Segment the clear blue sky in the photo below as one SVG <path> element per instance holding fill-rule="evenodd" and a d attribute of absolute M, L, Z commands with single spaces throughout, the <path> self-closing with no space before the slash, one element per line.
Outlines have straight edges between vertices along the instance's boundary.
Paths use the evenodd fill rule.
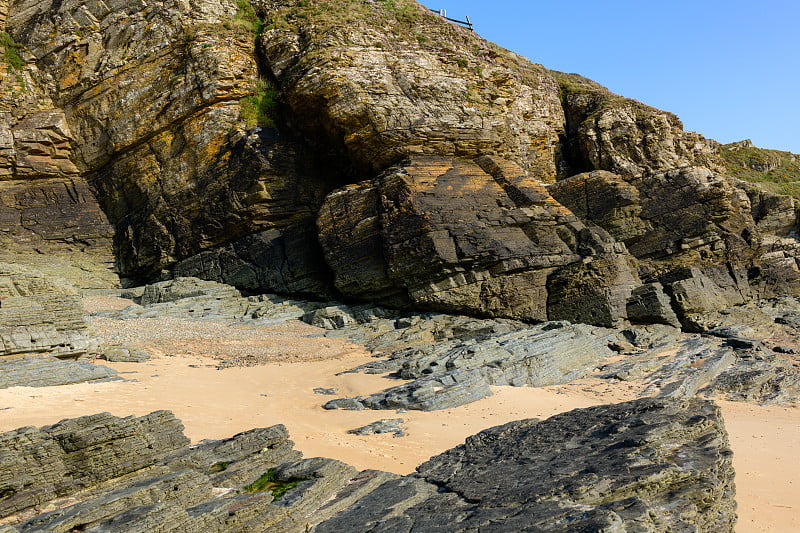
<path fill-rule="evenodd" d="M 800 0 L 675 0 L 566 0 L 422 0 L 423 5 L 436 9 L 444 8 L 451 18 L 462 19 L 468 15 L 482 36 L 549 68 L 581 74 L 602 84 L 617 93 L 675 113 L 682 119 L 686 128 L 725 143 L 751 138 L 757 146 L 800 153 Z"/>

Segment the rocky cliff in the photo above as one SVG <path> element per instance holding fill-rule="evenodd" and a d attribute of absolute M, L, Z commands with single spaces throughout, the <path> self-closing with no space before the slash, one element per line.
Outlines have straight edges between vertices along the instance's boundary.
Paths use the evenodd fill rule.
<path fill-rule="evenodd" d="M 612 327 L 625 321 L 675 323 L 696 330 L 695 316 L 753 299 L 800 291 L 796 202 L 731 178 L 718 144 L 685 130 L 676 116 L 614 94 L 582 76 L 551 71 L 447 21 L 412 0 L 216 1 L 150 3 L 14 0 L 6 21 L 8 44 L 19 59 L 7 64 L 3 83 L 10 87 L 7 107 L 15 118 L 6 135 L 8 183 L 16 203 L 5 199 L 6 238 L 19 248 L 34 238 L 59 243 L 42 251 L 68 258 L 74 248 L 108 250 L 112 226 L 116 273 L 127 279 L 146 281 L 177 275 L 223 281 L 244 290 L 375 302 L 385 305 L 531 320 L 564 319 Z M 19 109 L 36 100 L 43 109 L 29 116 Z"/>

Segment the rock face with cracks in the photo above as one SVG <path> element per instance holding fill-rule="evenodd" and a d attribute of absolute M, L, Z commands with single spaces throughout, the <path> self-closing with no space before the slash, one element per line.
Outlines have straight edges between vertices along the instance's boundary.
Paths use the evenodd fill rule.
<path fill-rule="evenodd" d="M 613 528 L 623 530 L 733 532 L 735 510 L 731 455 L 718 409 L 706 400 L 646 400 L 575 410 L 543 421 L 522 420 L 480 432 L 459 446 L 427 461 L 411 476 L 400 476 L 372 470 L 360 471 L 341 462 L 322 458 L 302 459 L 282 426 L 251 430 L 221 441 L 206 441 L 189 447 L 180 423 L 169 411 L 121 419 L 107 413 L 63 421 L 43 428 L 23 428 L 0 435 L 0 515 L 4 520 L 3 533 L 91 531 L 122 532 L 161 530 L 201 532 L 256 531 L 286 532 L 307 531 L 469 531 L 483 527 L 512 531 L 568 531 Z M 36 509 L 60 497 L 76 495 L 79 499 L 39 515 Z"/>
<path fill-rule="evenodd" d="M 0 106 L 9 124 L 0 136 L 0 191 L 0 217 L 10 224 L 0 237 L 19 253 L 31 245 L 72 265 L 71 274 L 83 278 L 97 261 L 108 267 L 112 229 L 116 271 L 127 282 L 191 276 L 227 283 L 249 293 L 273 293 L 319 299 L 345 298 L 393 306 L 535 321 L 564 319 L 606 326 L 631 322 L 676 324 L 697 331 L 696 316 L 725 306 L 778 294 L 800 294 L 796 206 L 792 199 L 760 191 L 726 176 L 717 144 L 685 130 L 676 116 L 619 96 L 578 75 L 550 71 L 446 21 L 412 0 L 381 2 L 330 0 L 322 4 L 296 1 L 109 2 L 16 0 L 9 5 L 5 26 L 23 65 L 5 65 Z"/>

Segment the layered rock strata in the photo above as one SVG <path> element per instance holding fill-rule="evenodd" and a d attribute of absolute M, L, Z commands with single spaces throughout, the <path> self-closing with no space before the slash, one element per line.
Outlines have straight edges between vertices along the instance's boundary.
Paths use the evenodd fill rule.
<path fill-rule="evenodd" d="M 310 172 L 312 158 L 304 147 L 269 126 L 264 110 L 271 91 L 260 78 L 254 52 L 258 22 L 247 2 L 159 3 L 113 3 L 101 6 L 77 0 L 66 2 L 16 2 L 7 21 L 8 31 L 28 49 L 32 85 L 62 109 L 75 147 L 70 170 L 88 181 L 113 225 L 117 268 L 123 276 L 149 279 L 181 260 L 193 259 L 183 266 L 185 272 L 235 282 L 243 287 L 319 296 L 328 292 L 327 272 L 323 270 L 318 251 L 311 245 L 314 213 L 327 186 Z M 258 117 L 242 110 L 248 106 L 257 108 Z M 209 254 L 192 260 L 203 251 Z"/>
<path fill-rule="evenodd" d="M 627 260 L 624 246 L 613 242 L 604 231 L 591 229 L 550 197 L 542 185 L 509 161 L 486 157 L 471 162 L 454 158 L 423 157 L 413 159 L 370 182 L 366 182 L 334 192 L 325 199 L 318 220 L 320 239 L 327 261 L 335 275 L 335 284 L 341 293 L 355 298 L 378 300 L 395 306 L 410 305 L 444 311 L 535 320 L 566 317 L 577 307 L 584 309 L 586 322 L 612 326 L 625 316 L 625 304 L 633 288 L 640 284 L 634 264 Z M 596 282 L 583 287 L 572 284 L 575 268 L 585 270 Z"/>
<path fill-rule="evenodd" d="M 571 531 L 577 526 L 587 529 L 646 527 L 653 531 L 731 531 L 736 518 L 731 454 L 718 408 L 704 400 L 646 400 L 575 410 L 543 421 L 525 420 L 486 430 L 418 467 L 418 473 L 405 477 L 372 470 L 361 471 L 331 459 L 301 459 L 282 426 L 251 430 L 222 441 L 206 441 L 190 447 L 180 424 L 169 411 L 122 419 L 103 414 L 68 420 L 39 429 L 28 427 L 0 435 L 4 457 L 0 469 L 0 507 L 4 532 L 137 531 L 300 531 L 372 531 L 376 529 L 464 531 L 482 527 Z M 37 515 L 35 509 L 51 502 L 59 508 Z"/>
<path fill-rule="evenodd" d="M 83 306 L 74 288 L 65 283 L 51 281 L 38 272 L 13 265 L 0 264 L 0 356 L 40 353 L 49 353 L 61 356 L 77 357 L 86 354 L 96 347 L 96 341 L 91 338 L 90 327 L 84 316 Z"/>
<path fill-rule="evenodd" d="M 54 280 L 44 276 L 39 272 L 14 265 L 0 264 L 0 388 L 23 386 L 41 387 L 115 378 L 116 372 L 109 368 L 73 359 L 93 356 L 98 350 L 99 341 L 94 336 L 86 319 L 84 308 L 75 288 L 66 282 Z"/>
<path fill-rule="evenodd" d="M 44 269 L 53 275 L 68 278 L 84 287 L 111 287 L 119 283 L 112 270 L 114 260 L 111 246 L 113 229 L 77 165 L 76 146 L 78 141 L 73 134 L 65 114 L 37 84 L 36 79 L 40 73 L 34 65 L 14 65 L 0 62 L 0 261 L 24 264 Z"/>
<path fill-rule="evenodd" d="M 576 410 L 541 421 L 531 420 L 514 422 L 485 431 L 467 439 L 466 443 L 421 464 L 415 477 L 386 483 L 352 506 L 314 529 L 319 532 L 350 530 L 373 531 L 379 526 L 385 530 L 470 531 L 485 528 L 508 530 L 562 531 L 647 528 L 652 531 L 732 531 L 736 519 L 730 453 L 718 409 L 703 400 L 647 400 Z"/>
<path fill-rule="evenodd" d="M 242 297 L 233 287 L 190 278 L 181 278 L 148 286 L 139 291 L 142 304 L 97 315 L 120 319 L 168 316 L 256 324 L 275 324 L 298 319 L 327 330 L 325 335 L 360 344 L 374 353 L 376 359 L 347 372 L 363 372 L 411 381 L 365 397 L 336 398 L 324 404 L 327 409 L 411 409 L 430 410 L 452 408 L 489 396 L 493 385 L 538 386 L 572 383 L 587 377 L 626 382 L 642 396 L 687 398 L 697 395 L 723 395 L 730 400 L 785 404 L 800 401 L 800 366 L 794 356 L 800 352 L 800 304 L 797 298 L 763 300 L 695 316 L 704 334 L 685 334 L 673 324 L 652 323 L 615 329 L 551 321 L 533 326 L 520 321 L 439 314 L 404 314 L 378 307 L 288 300 L 275 296 Z M 652 317 L 656 294 L 650 285 L 635 294 L 643 318 Z"/>
<path fill-rule="evenodd" d="M 326 409 L 401 409 L 433 410 L 454 407 L 475 401 L 492 394 L 490 385 L 543 386 L 569 382 L 584 376 L 602 359 L 612 354 L 608 346 L 611 332 L 589 327 L 550 322 L 537 328 L 524 329 L 479 340 L 473 338 L 451 343 L 446 341 L 431 347 L 397 352 L 392 356 L 391 363 L 398 366 L 397 376 L 414 381 L 365 397 L 332 400 L 324 405 Z"/>

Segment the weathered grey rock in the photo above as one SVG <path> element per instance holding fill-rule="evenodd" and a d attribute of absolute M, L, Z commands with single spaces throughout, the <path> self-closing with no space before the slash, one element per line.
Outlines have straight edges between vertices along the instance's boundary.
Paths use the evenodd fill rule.
<path fill-rule="evenodd" d="M 613 353 L 608 346 L 611 334 L 608 330 L 564 323 L 545 323 L 543 325 L 479 339 L 474 338 L 459 342 L 447 342 L 422 350 L 406 350 L 395 353 L 390 361 L 398 368 L 398 376 L 412 381 L 366 397 L 333 400 L 323 405 L 327 409 L 400 409 L 433 410 L 453 407 L 476 401 L 491 394 L 490 385 L 542 386 L 568 382 L 586 375 L 600 359 Z M 368 365 L 373 368 L 381 368 L 376 365 Z"/>
<path fill-rule="evenodd" d="M 398 312 L 370 305 L 345 306 L 341 305 L 333 305 L 311 311 L 302 317 L 303 321 L 312 325 L 329 330 L 340 329 L 349 326 L 373 321 L 382 318 L 397 316 Z"/>
<path fill-rule="evenodd" d="M 175 301 L 188 298 L 205 297 L 209 299 L 223 300 L 239 298 L 241 294 L 237 289 L 231 286 L 211 281 L 206 281 L 196 278 L 179 277 L 175 279 L 145 286 L 139 303 L 143 306 Z"/>
<path fill-rule="evenodd" d="M 418 467 L 418 476 L 387 482 L 347 509 L 316 527 L 316 533 L 340 531 L 428 531 L 459 532 L 489 528 L 493 531 L 677 531 L 732 532 L 736 518 L 731 453 L 718 407 L 704 400 L 642 399 L 627 403 L 574 410 L 543 421 L 530 420 L 514 422 L 485 431 L 467 439 L 466 443 L 435 457 Z"/>
<path fill-rule="evenodd" d="M 403 477 L 371 470 L 361 472 L 341 462 L 322 458 L 300 459 L 283 426 L 250 430 L 221 441 L 206 441 L 188 447 L 179 422 L 167 411 L 125 420 L 104 414 L 65 421 L 43 429 L 25 428 L 0 435 L 1 518 L 33 505 L 42 505 L 58 495 L 77 496 L 77 502 L 34 516 L 17 515 L 17 521 L 2 530 L 11 533 L 46 531 L 52 533 L 176 531 L 195 533 L 240 531 L 290 533 L 301 531 L 368 531 L 381 530 L 469 531 L 486 526 L 498 531 L 574 531 L 575 524 L 593 531 L 604 525 L 631 530 L 644 527 L 661 532 L 687 530 L 703 532 L 731 531 L 735 520 L 730 452 L 718 409 L 705 400 L 645 399 L 632 402 L 575 410 L 543 421 L 523 420 L 487 430 L 418 467 L 418 474 Z M 29 480 L 27 494 L 19 487 Z M 276 492 L 283 486 L 289 491 L 282 495 Z"/>
<path fill-rule="evenodd" d="M 99 343 L 94 336 L 85 317 L 85 311 L 74 287 L 65 282 L 48 278 L 36 271 L 15 265 L 0 264 L 0 388 L 20 386 L 31 386 L 40 387 L 109 379 L 116 376 L 116 372 L 109 368 L 80 361 L 62 361 L 55 357 L 73 359 L 93 355 Z"/>
<path fill-rule="evenodd" d="M 635 261 L 620 242 L 608 247 L 610 253 L 585 258 L 583 261 L 571 264 L 556 270 L 548 279 L 547 317 L 551 320 L 566 320 L 608 327 L 618 326 L 625 322 L 627 315 L 627 303 L 633 291 L 640 283 Z"/>
<path fill-rule="evenodd" d="M 700 391 L 708 396 L 720 395 L 728 400 L 756 402 L 762 404 L 777 404 L 786 405 L 800 402 L 800 369 L 788 361 L 751 361 L 745 360 L 729 368 L 721 374 L 711 383 Z"/>
<path fill-rule="evenodd" d="M 350 324 L 355 325 L 380 319 L 381 317 L 396 316 L 396 312 L 369 305 L 350 306 L 331 302 L 319 302 L 291 299 L 271 294 L 243 297 L 237 289 L 229 285 L 195 278 L 178 278 L 148 285 L 140 289 L 141 294 L 138 298 L 142 305 L 133 305 L 121 310 L 103 311 L 93 315 L 119 319 L 134 318 L 154 318 L 164 316 L 183 318 L 234 321 L 241 321 L 261 325 L 270 325 L 301 319 L 316 326 L 334 329 Z"/>
<path fill-rule="evenodd" d="M 684 335 L 680 340 L 666 338 L 654 343 L 648 343 L 644 352 L 630 354 L 622 360 L 602 365 L 598 377 L 638 383 L 641 387 L 641 396 L 651 396 L 685 398 L 700 394 L 711 396 L 720 395 L 731 401 L 750 401 L 766 404 L 789 404 L 800 400 L 800 371 L 793 362 L 768 349 L 761 340 L 724 335 L 724 327 L 713 336 Z"/>
<path fill-rule="evenodd" d="M 97 340 L 92 337 L 82 304 L 74 287 L 62 281 L 49 279 L 39 272 L 14 265 L 0 264 L 0 355 L 49 353 L 55 355 L 76 357 L 88 354 L 96 348 Z"/>
<path fill-rule="evenodd" d="M 102 348 L 100 355 L 100 358 L 111 362 L 144 362 L 150 360 L 150 354 L 139 348 L 134 346 L 124 345 L 107 345 Z"/>
<path fill-rule="evenodd" d="M 183 435 L 181 423 L 169 412 L 160 411 L 139 418 L 131 417 L 121 419 L 106 413 L 62 421 L 54 425 L 41 428 L 27 427 L 0 435 L 0 517 L 39 506 L 53 499 L 154 465 L 166 454 L 189 443 Z"/>
<path fill-rule="evenodd" d="M 49 355 L 41 354 L 35 355 L 0 357 L 0 389 L 14 387 L 46 387 L 93 381 L 106 381 L 114 379 L 119 379 L 116 371 L 103 365 L 98 365 L 85 361 L 74 361 L 62 360 Z"/>
<path fill-rule="evenodd" d="M 89 471 L 117 468 L 116 474 L 107 479 L 85 479 L 80 485 L 72 486 L 71 495 L 80 493 L 79 502 L 20 521 L 12 531 L 66 533 L 80 529 L 85 531 L 120 532 L 177 531 L 197 533 L 216 531 L 295 532 L 331 516 L 395 475 L 374 471 L 359 472 L 351 466 L 328 458 L 301 459 L 301 454 L 293 449 L 283 425 L 251 430 L 221 441 L 205 441 L 191 447 L 180 432 L 180 424 L 167 413 L 155 413 L 141 419 L 116 419 L 105 414 L 105 427 L 94 427 L 89 417 L 61 422 L 77 429 L 89 425 L 89 435 L 98 434 L 103 437 L 103 452 L 86 458 L 101 462 L 78 465 Z M 149 446 L 148 452 L 129 458 L 138 450 L 128 448 L 137 438 L 145 442 L 158 438 L 159 446 Z M 54 436 L 39 443 L 37 450 L 44 444 L 55 450 L 78 437 Z M 160 427 L 130 427 L 130 423 L 161 416 Z M 13 438 L 21 431 L 37 431 L 33 427 L 0 436 Z M 274 495 L 283 485 L 291 491 L 283 495 Z M 263 486 L 254 484 L 258 479 L 268 479 Z M 55 494 L 41 493 L 44 502 Z M 3 466 L 11 465 L 5 456 Z M 91 451 L 79 448 L 74 453 Z M 10 470 L 1 473 L 20 475 Z"/>
<path fill-rule="evenodd" d="M 605 170 L 626 177 L 636 177 L 670 169 L 691 166 L 700 166 L 722 171 L 724 166 L 718 154 L 718 144 L 694 132 L 683 131 L 683 124 L 674 114 L 656 109 L 636 101 L 623 98 L 594 82 L 577 74 L 553 73 L 559 82 L 563 96 L 563 105 L 566 118 L 566 141 L 562 146 L 562 157 L 571 174 L 595 170 Z"/>

